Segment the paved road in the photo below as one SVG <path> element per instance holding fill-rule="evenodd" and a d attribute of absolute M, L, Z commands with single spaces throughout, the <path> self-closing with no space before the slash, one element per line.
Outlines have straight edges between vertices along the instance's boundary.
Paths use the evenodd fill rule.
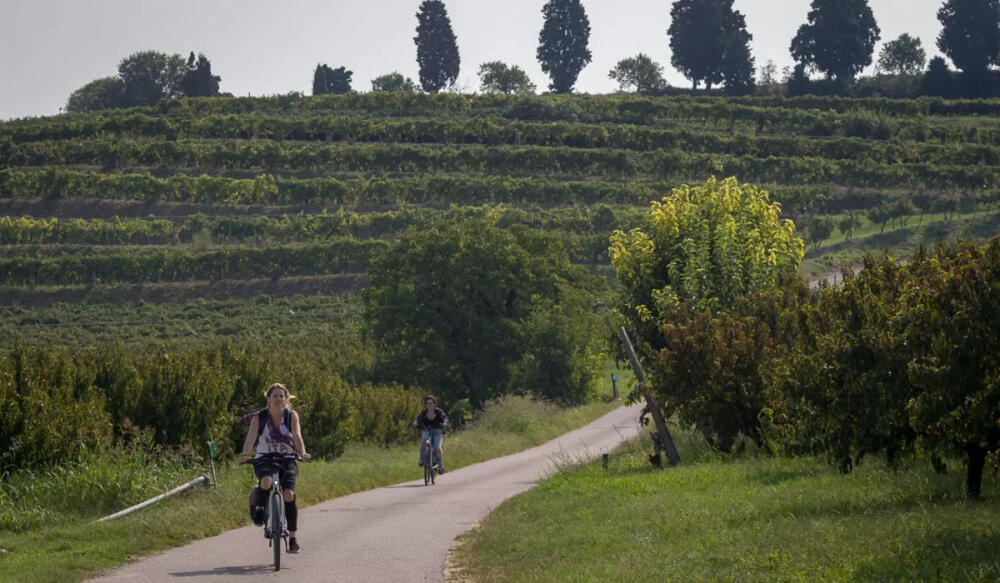
<path fill-rule="evenodd" d="M 480 520 L 504 500 L 533 486 L 550 471 L 559 459 L 577 459 L 606 452 L 638 431 L 638 406 L 619 408 L 590 424 L 536 448 L 450 472 L 440 477 L 437 486 L 425 487 L 422 479 L 338 498 L 300 510 L 300 541 L 303 551 L 296 555 L 283 555 L 282 570 L 275 574 L 269 564 L 270 555 L 259 528 L 248 526 L 156 555 L 104 575 L 99 582 L 164 582 L 207 581 L 214 582 L 271 580 L 279 577 L 297 583 L 320 582 L 388 582 L 443 581 L 444 564 L 455 537 Z M 415 475 L 420 469 L 414 464 Z"/>

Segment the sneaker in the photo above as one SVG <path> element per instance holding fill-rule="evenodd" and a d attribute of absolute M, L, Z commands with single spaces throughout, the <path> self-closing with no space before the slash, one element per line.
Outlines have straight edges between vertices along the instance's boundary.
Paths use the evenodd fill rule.
<path fill-rule="evenodd" d="M 423 465 L 423 461 L 422 459 L 418 461 L 418 466 L 422 467 Z"/>
<path fill-rule="evenodd" d="M 445 468 L 444 470 L 443 464 L 438 464 L 437 463 L 436 468 L 439 474 L 444 474 L 445 472 Z"/>
<path fill-rule="evenodd" d="M 288 545 L 288 553 L 293 554 L 299 552 L 300 548 L 297 542 L 297 538 L 290 538 Z"/>
<path fill-rule="evenodd" d="M 259 527 L 264 525 L 265 519 L 265 508 L 260 506 L 256 506 L 252 513 L 252 519 L 255 525 Z"/>
<path fill-rule="evenodd" d="M 270 539 L 271 537 L 269 529 L 266 526 L 263 530 L 265 539 Z"/>

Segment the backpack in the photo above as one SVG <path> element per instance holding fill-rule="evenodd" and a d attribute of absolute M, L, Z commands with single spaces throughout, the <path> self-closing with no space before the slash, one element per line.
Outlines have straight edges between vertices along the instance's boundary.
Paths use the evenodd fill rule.
<path fill-rule="evenodd" d="M 268 414 L 268 409 L 266 408 L 250 413 L 244 416 L 244 422 L 246 425 L 250 425 L 254 416 L 258 417 L 258 430 L 255 442 L 259 439 L 266 426 Z M 288 428 L 290 431 L 291 411 L 289 408 L 284 408 L 282 415 L 281 424 Z"/>

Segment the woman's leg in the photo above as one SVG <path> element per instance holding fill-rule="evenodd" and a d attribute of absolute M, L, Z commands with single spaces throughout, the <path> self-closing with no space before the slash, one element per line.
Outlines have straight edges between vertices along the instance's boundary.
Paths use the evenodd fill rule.
<path fill-rule="evenodd" d="M 442 462 L 442 450 L 441 450 L 443 434 L 443 430 L 436 430 L 431 432 L 431 445 L 434 450 L 434 463 L 441 466 Z"/>

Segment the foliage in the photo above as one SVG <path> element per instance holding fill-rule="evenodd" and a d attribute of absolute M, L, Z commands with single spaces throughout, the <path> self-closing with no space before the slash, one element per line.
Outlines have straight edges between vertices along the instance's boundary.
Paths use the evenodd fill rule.
<path fill-rule="evenodd" d="M 417 92 L 417 86 L 413 80 L 397 72 L 379 76 L 372 80 L 372 91 L 391 92 Z"/>
<path fill-rule="evenodd" d="M 333 69 L 324 64 L 318 64 L 314 73 L 313 88 L 313 95 L 336 94 L 343 94 L 351 91 L 351 78 L 354 72 L 347 70 L 343 66 Z"/>
<path fill-rule="evenodd" d="M 896 39 L 885 44 L 879 54 L 878 63 L 879 70 L 889 73 L 898 74 L 916 75 L 922 71 L 926 60 L 926 54 L 918 37 L 911 37 L 908 33 L 903 33 Z"/>
<path fill-rule="evenodd" d="M 543 26 L 539 35 L 539 44 L 535 55 L 542 69 L 552 79 L 549 88 L 556 93 L 571 93 L 580 72 L 591 60 L 591 53 L 589 49 L 590 25 L 586 12 L 580 0 L 548 0 L 542 8 Z"/>
<path fill-rule="evenodd" d="M 676 0 L 670 9 L 671 23 L 667 33 L 670 38 L 671 62 L 686 77 L 692 80 L 695 90 L 703 80 L 707 89 L 724 80 L 733 93 L 740 93 L 748 86 L 752 87 L 752 82 L 745 81 L 753 76 L 753 62 L 748 45 L 753 36 L 747 32 L 744 15 L 733 8 L 733 0 Z"/>
<path fill-rule="evenodd" d="M 480 80 L 480 91 L 489 94 L 524 95 L 534 94 L 535 86 L 525 72 L 517 65 L 509 66 L 499 61 L 494 61 L 481 64 L 478 73 Z"/>
<path fill-rule="evenodd" d="M 517 390 L 560 391 L 552 396 L 578 403 L 587 393 L 590 337 L 566 337 L 562 331 L 575 318 L 588 318 L 587 301 L 572 299 L 594 285 L 580 269 L 571 266 L 556 238 L 524 228 L 499 229 L 486 219 L 438 225 L 426 230 L 409 232 L 373 262 L 369 272 L 370 286 L 364 293 L 367 319 L 379 352 L 382 370 L 388 377 L 409 386 L 428 387 L 440 392 L 445 402 L 468 398 L 476 408 L 489 399 Z M 541 380 L 529 361 L 542 359 L 537 370 L 554 369 L 571 373 L 556 387 L 513 387 L 512 378 L 523 381 Z M 554 354 L 543 344 L 556 342 L 571 350 Z M 550 339 L 547 331 L 561 334 Z"/>
<path fill-rule="evenodd" d="M 117 68 L 122 85 L 123 99 L 126 106 L 145 105 L 155 105 L 161 100 L 184 96 L 183 81 L 188 69 L 183 58 L 176 54 L 170 55 L 154 51 L 139 51 L 123 59 Z"/>
<path fill-rule="evenodd" d="M 633 87 L 639 94 L 650 94 L 655 93 L 667 85 L 662 75 L 663 67 L 644 54 L 640 53 L 636 56 L 620 60 L 608 74 L 609 78 L 619 83 L 619 90 L 623 91 Z"/>
<path fill-rule="evenodd" d="M 796 61 L 824 72 L 828 78 L 843 82 L 851 80 L 862 70 L 871 63 L 874 47 L 880 37 L 880 31 L 867 0 L 812 0 L 807 23 L 801 26 L 791 44 L 791 54 Z"/>
<path fill-rule="evenodd" d="M 456 37 L 452 30 L 451 23 L 444 4 L 441 0 L 423 0 L 417 14 L 418 24 L 414 41 L 416 45 L 420 84 L 425 91 L 433 93 L 455 83 L 459 75 L 460 61 Z"/>
<path fill-rule="evenodd" d="M 211 97 L 220 95 L 219 86 L 221 77 L 212 74 L 210 61 L 200 52 L 196 62 L 194 52 L 190 52 L 187 62 L 187 69 L 181 83 L 184 97 Z"/>
<path fill-rule="evenodd" d="M 953 76 L 944 58 L 937 56 L 930 60 L 928 68 L 922 80 L 921 88 L 924 94 L 943 97 L 952 97 L 954 94 L 954 83 Z"/>
<path fill-rule="evenodd" d="M 908 370 L 914 393 L 906 408 L 912 428 L 930 441 L 964 450 L 968 457 L 966 490 L 969 497 L 974 499 L 980 496 L 983 467 L 987 453 L 1000 449 L 1000 421 L 996 412 L 1000 409 L 1000 369 L 996 357 L 998 350 L 996 328 L 1000 321 L 1000 296 L 1000 239 L 994 238 L 985 249 L 966 242 L 953 248 L 939 247 L 936 254 L 920 253 L 911 261 L 910 270 L 912 274 L 899 298 L 903 313 L 901 324 L 905 330 L 900 339 L 914 352 Z"/>
<path fill-rule="evenodd" d="M 967 72 L 983 72 L 991 65 L 1000 64 L 1000 0 L 946 0 L 938 11 L 937 16 L 942 25 L 942 29 L 937 39 L 938 48 L 951 59 L 957 68 Z"/>
<path fill-rule="evenodd" d="M 123 85 L 118 77 L 106 77 L 91 81 L 71 94 L 65 108 L 66 112 L 75 113 L 124 107 Z"/>

